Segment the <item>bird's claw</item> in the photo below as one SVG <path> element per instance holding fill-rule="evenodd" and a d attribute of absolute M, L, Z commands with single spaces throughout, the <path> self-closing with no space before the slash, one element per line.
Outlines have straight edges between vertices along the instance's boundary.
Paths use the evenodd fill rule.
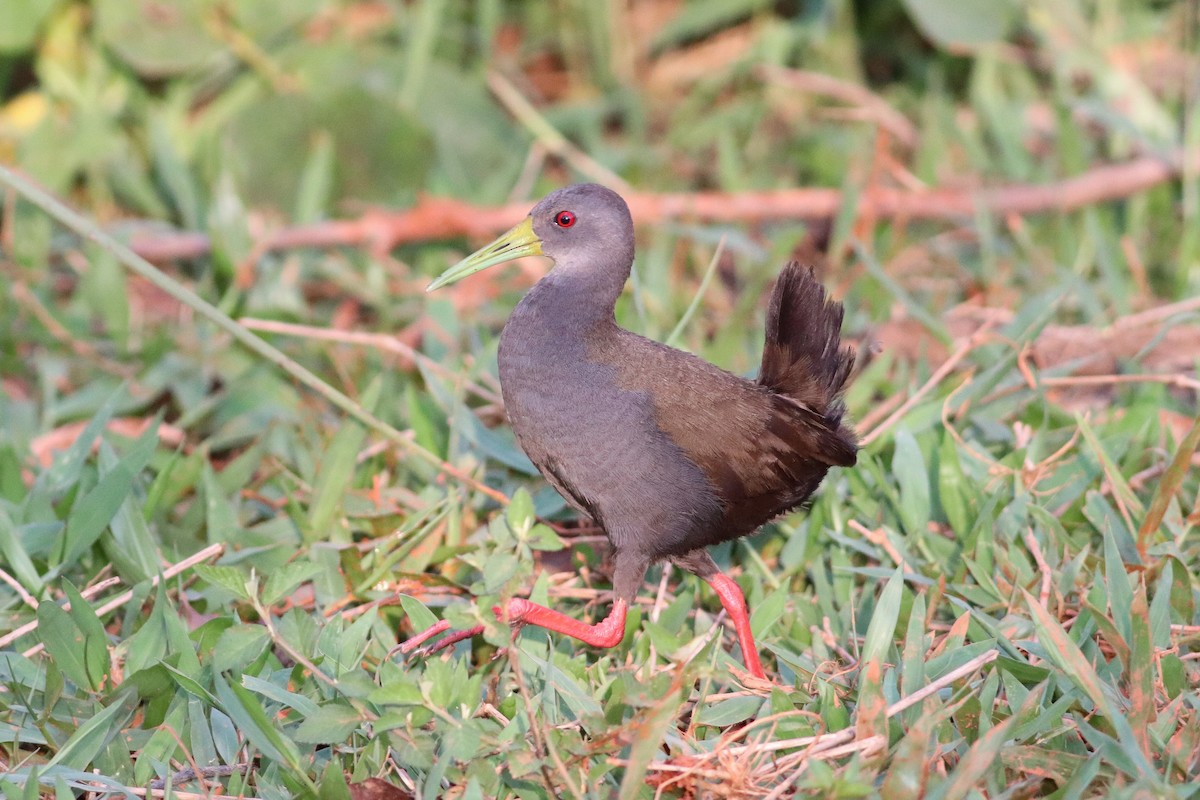
<path fill-rule="evenodd" d="M 449 631 L 451 626 L 449 621 L 443 620 L 414 635 L 399 645 L 397 649 L 403 654 L 418 658 L 426 658 L 465 639 L 470 638 L 483 632 L 485 626 L 481 625 L 453 632 L 438 641 L 427 644 L 430 640 L 441 636 Z M 527 600 L 520 598 L 512 598 L 504 605 L 493 605 L 492 611 L 498 621 L 518 628 L 523 625 L 525 615 L 532 604 Z"/>
<path fill-rule="evenodd" d="M 416 658 L 426 658 L 463 640 L 468 639 L 483 632 L 483 625 L 451 632 L 448 636 L 430 644 L 424 644 L 450 630 L 450 621 L 442 620 L 429 628 L 413 636 L 398 646 L 398 650 L 405 655 L 411 655 Z"/>
<path fill-rule="evenodd" d="M 497 620 L 514 628 L 521 628 L 525 623 L 525 618 L 528 610 L 535 605 L 523 598 L 510 598 L 504 606 L 494 605 L 492 610 Z"/>

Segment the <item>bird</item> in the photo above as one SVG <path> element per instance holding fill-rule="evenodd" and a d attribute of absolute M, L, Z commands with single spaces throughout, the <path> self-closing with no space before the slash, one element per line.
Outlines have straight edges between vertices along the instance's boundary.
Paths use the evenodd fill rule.
<path fill-rule="evenodd" d="M 843 393 L 854 366 L 854 350 L 841 344 L 842 305 L 830 299 L 812 270 L 791 261 L 779 275 L 769 301 L 761 365 L 756 380 L 736 376 L 699 357 L 631 332 L 616 323 L 614 307 L 630 274 L 634 258 L 634 226 L 629 207 L 618 193 L 597 184 L 573 184 L 545 196 L 521 223 L 443 273 L 427 287 L 431 292 L 486 268 L 524 256 L 539 255 L 551 258 L 554 267 L 521 298 L 501 332 L 498 353 L 499 378 L 506 412 L 517 441 L 539 471 L 573 508 L 597 522 L 611 543 L 614 602 L 606 618 L 592 625 L 517 596 L 493 611 L 514 628 L 535 624 L 599 648 L 612 648 L 623 639 L 627 614 L 652 563 L 668 562 L 705 580 L 715 591 L 734 626 L 747 673 L 766 679 L 751 631 L 748 608 L 739 585 L 720 570 L 706 548 L 747 535 L 808 500 L 831 468 L 855 465 L 858 445 L 846 415 Z M 406 653 L 450 629 L 445 620 L 402 643 Z M 481 626 L 458 631 L 422 650 L 427 654 L 483 631 Z"/>

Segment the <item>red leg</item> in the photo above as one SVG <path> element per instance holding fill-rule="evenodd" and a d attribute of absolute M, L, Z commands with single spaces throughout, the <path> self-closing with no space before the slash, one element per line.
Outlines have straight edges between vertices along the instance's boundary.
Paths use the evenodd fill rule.
<path fill-rule="evenodd" d="M 718 573 L 704 578 L 715 591 L 733 622 L 737 634 L 745 665 L 751 674 L 758 678 L 766 679 L 751 632 L 748 609 L 742 592 L 736 582 L 722 573 Z"/>
<path fill-rule="evenodd" d="M 498 618 L 518 628 L 527 624 L 566 634 L 592 646 L 605 648 L 614 647 L 623 638 L 626 619 L 627 605 L 625 599 L 617 599 L 607 617 L 595 625 L 590 625 L 545 607 L 521 598 L 509 599 L 506 610 L 496 605 L 493 610 Z"/>

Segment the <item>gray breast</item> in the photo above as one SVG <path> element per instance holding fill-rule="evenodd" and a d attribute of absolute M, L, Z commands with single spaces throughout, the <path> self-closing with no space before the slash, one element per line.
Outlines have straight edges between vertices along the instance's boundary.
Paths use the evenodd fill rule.
<path fill-rule="evenodd" d="M 619 389 L 614 367 L 587 360 L 586 333 L 576 321 L 546 314 L 527 296 L 514 312 L 502 334 L 499 351 L 501 385 L 509 419 L 523 449 L 542 473 L 574 505 L 598 521 L 618 549 L 629 546 L 656 558 L 676 553 L 697 529 L 708 528 L 721 517 L 721 510 L 702 471 L 655 425 L 653 404 L 645 393 Z"/>

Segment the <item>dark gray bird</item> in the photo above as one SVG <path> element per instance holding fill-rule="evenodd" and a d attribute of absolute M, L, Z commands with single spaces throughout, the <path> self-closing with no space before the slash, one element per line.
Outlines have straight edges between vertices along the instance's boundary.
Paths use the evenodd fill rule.
<path fill-rule="evenodd" d="M 858 450 L 840 396 L 854 363 L 853 352 L 840 346 L 841 304 L 830 301 L 810 270 L 791 262 L 781 272 L 771 298 L 760 374 L 755 382 L 733 375 L 695 356 L 619 328 L 613 308 L 629 275 L 634 255 L 634 233 L 630 211 L 621 196 L 599 185 L 581 184 L 558 190 L 539 202 L 524 221 L 432 282 L 430 291 L 490 266 L 527 255 L 545 255 L 555 267 L 524 296 L 505 325 L 499 345 L 500 380 L 507 412 L 519 443 L 544 476 L 570 504 L 602 526 L 613 546 L 615 603 L 607 618 L 593 626 L 517 597 L 496 613 L 514 626 L 537 624 L 599 647 L 613 647 L 623 638 L 626 613 L 652 563 L 666 560 L 701 577 L 713 587 L 735 625 L 746 666 L 756 677 L 765 677 L 751 634 L 746 604 L 738 585 L 718 570 L 706 547 L 746 535 L 809 498 L 832 466 L 853 466 Z M 448 629 L 444 622 L 405 642 L 406 651 Z M 482 629 L 455 633 L 430 649 L 438 649 Z"/>

